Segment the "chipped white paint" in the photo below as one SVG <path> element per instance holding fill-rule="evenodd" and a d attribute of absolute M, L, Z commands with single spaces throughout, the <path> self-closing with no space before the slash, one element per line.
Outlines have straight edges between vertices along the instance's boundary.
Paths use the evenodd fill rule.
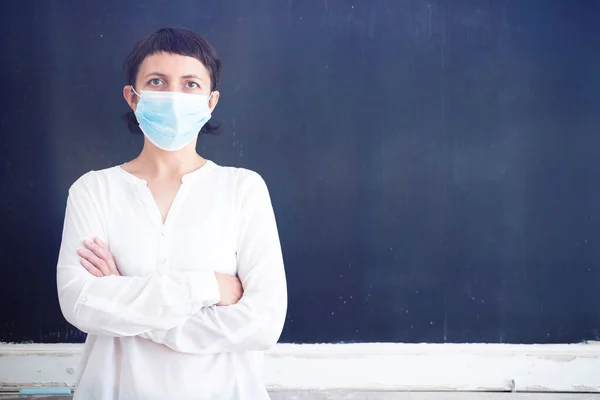
<path fill-rule="evenodd" d="M 268 353 L 265 374 L 267 385 L 272 390 L 318 389 L 398 390 L 532 391 L 577 392 L 600 392 L 600 344 L 552 345 L 451 344 L 337 344 L 303 345 L 281 344 Z M 75 344 L 34 344 L 20 345 L 0 344 L 0 390 L 9 390 L 19 386 L 46 385 L 74 386 L 82 347 Z"/>

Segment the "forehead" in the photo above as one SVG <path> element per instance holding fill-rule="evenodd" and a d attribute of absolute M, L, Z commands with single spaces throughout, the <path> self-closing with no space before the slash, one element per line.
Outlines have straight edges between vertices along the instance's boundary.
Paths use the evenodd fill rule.
<path fill-rule="evenodd" d="M 164 52 L 160 52 L 147 56 L 140 65 L 137 78 L 144 77 L 149 74 L 158 73 L 168 76 L 175 77 L 179 77 L 187 75 L 197 75 L 208 83 L 210 79 L 208 71 L 204 65 L 197 58 Z"/>

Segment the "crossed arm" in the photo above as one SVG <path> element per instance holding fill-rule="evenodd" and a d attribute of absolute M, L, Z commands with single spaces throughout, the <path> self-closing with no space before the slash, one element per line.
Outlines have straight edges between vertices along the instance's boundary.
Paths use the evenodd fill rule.
<path fill-rule="evenodd" d="M 66 319 L 81 330 L 91 334 L 117 336 L 139 336 L 169 347 L 176 351 L 195 354 L 265 350 L 276 343 L 282 330 L 287 304 L 285 275 L 276 225 L 266 185 L 258 175 L 252 175 L 243 188 L 238 234 L 238 276 L 244 293 L 235 304 L 235 279 L 203 270 L 196 271 L 157 273 L 143 277 L 120 276 L 108 249 L 101 240 L 87 243 L 88 251 L 78 251 L 83 238 L 106 237 L 98 209 L 84 183 L 78 181 L 70 190 L 58 266 L 57 278 L 60 304 Z"/>

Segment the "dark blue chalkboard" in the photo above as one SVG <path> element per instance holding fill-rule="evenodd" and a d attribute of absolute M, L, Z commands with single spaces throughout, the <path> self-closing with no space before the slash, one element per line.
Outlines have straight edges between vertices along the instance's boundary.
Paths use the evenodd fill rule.
<path fill-rule="evenodd" d="M 142 138 L 129 133 L 120 117 L 125 111 L 121 63 L 137 39 L 163 26 L 185 26 L 201 33 L 219 50 L 224 66 L 222 97 L 215 118 L 223 125 L 221 136 L 202 138 L 198 151 L 219 164 L 249 167 L 261 173 L 269 185 L 279 223 L 289 282 L 289 311 L 283 342 L 572 342 L 600 338 L 600 2 L 581 0 L 486 0 L 160 1 L 56 1 L 6 1 L 0 14 L 0 210 L 1 216 L 0 341 L 77 342 L 84 337 L 62 319 L 56 296 L 55 269 L 68 187 L 81 174 L 127 161 L 139 152 Z"/>

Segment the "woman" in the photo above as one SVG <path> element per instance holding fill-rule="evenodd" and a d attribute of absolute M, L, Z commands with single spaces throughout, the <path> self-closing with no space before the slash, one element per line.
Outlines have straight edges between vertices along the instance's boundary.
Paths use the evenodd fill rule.
<path fill-rule="evenodd" d="M 259 175 L 248 170 L 222 167 L 201 157 L 195 152 L 198 133 L 214 131 L 214 127 L 206 124 L 219 100 L 220 61 L 208 42 L 191 31 L 179 29 L 162 29 L 137 43 L 124 64 L 128 83 L 123 93 L 144 135 L 143 149 L 137 158 L 123 165 L 85 174 L 70 187 L 57 272 L 60 306 L 67 321 L 88 334 L 85 346 L 75 399 L 95 400 L 210 399 L 268 399 L 261 377 L 263 352 L 277 342 L 283 326 L 287 306 L 285 275 L 275 219 L 266 185 Z"/>

